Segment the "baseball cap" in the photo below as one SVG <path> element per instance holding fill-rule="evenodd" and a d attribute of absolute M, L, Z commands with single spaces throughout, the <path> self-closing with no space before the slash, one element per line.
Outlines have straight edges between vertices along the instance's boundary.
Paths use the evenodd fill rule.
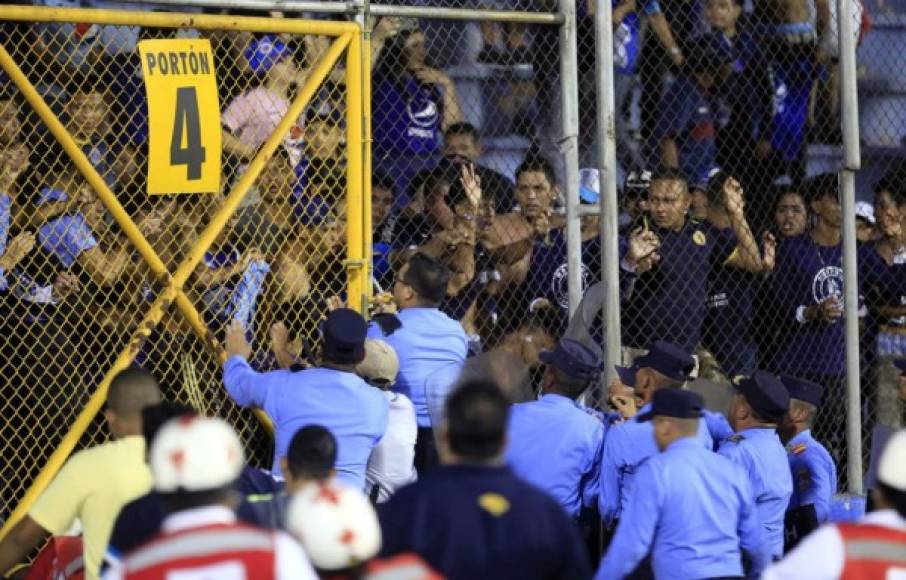
<path fill-rule="evenodd" d="M 384 385 L 393 385 L 396 381 L 399 370 L 399 361 L 395 350 L 385 341 L 374 339 L 367 339 L 364 344 L 365 358 L 356 367 L 356 373 L 369 382 Z"/>
<path fill-rule="evenodd" d="M 364 345 L 367 334 L 367 325 L 363 317 L 355 311 L 347 308 L 339 308 L 329 313 L 323 325 L 323 350 L 325 357 L 337 363 L 346 364 L 358 364 L 364 359 L 365 353 Z"/>
<path fill-rule="evenodd" d="M 627 195 L 631 193 L 636 196 L 643 194 L 649 189 L 652 173 L 649 169 L 635 169 L 626 174 L 623 186 L 623 194 Z"/>
<path fill-rule="evenodd" d="M 647 354 L 637 358 L 631 367 L 616 366 L 616 370 L 623 385 L 634 386 L 636 371 L 641 368 L 650 368 L 675 381 L 686 381 L 690 379 L 690 375 L 696 363 L 691 355 L 675 344 L 665 341 L 657 341 L 652 345 Z"/>
<path fill-rule="evenodd" d="M 154 489 L 163 493 L 192 492 L 216 490 L 232 484 L 238 479 L 245 461 L 243 448 L 237 435 L 232 427 L 222 419 L 193 416 L 184 416 L 170 421 L 162 427 L 153 440 L 149 460 L 151 470 L 154 480 Z"/>
<path fill-rule="evenodd" d="M 539 354 L 539 359 L 546 364 L 553 366 L 573 377 L 593 379 L 602 371 L 602 363 L 598 354 L 582 343 L 573 339 L 565 338 L 560 340 L 553 351 L 544 351 Z"/>
<path fill-rule="evenodd" d="M 779 378 L 766 371 L 759 370 L 749 377 L 742 376 L 734 380 L 734 385 L 737 391 L 744 396 L 747 402 L 757 414 L 764 418 L 771 419 L 782 417 L 789 410 L 789 395 L 786 388 Z"/>
<path fill-rule="evenodd" d="M 872 225 L 876 223 L 874 212 L 874 208 L 872 204 L 864 201 L 858 201 L 855 205 L 855 217 L 863 219 Z"/>
<path fill-rule="evenodd" d="M 341 570 L 359 565 L 376 556 L 381 546 L 381 530 L 373 507 L 367 497 L 359 490 L 336 481 L 307 485 L 294 496 L 289 505 L 287 516 L 287 528 L 299 541 L 316 568 L 322 570 Z"/>
<path fill-rule="evenodd" d="M 887 486 L 896 490 L 906 492 L 906 461 L 903 460 L 906 455 L 906 430 L 899 430 L 890 437 L 881 455 L 878 467 L 877 477 L 877 481 Z"/>
<path fill-rule="evenodd" d="M 779 378 L 781 382 L 786 388 L 791 399 L 796 399 L 816 406 L 820 406 L 824 391 L 823 387 L 817 383 L 796 377 L 785 375 L 780 375 Z"/>
<path fill-rule="evenodd" d="M 699 418 L 703 417 L 704 401 L 701 395 L 692 391 L 681 389 L 668 388 L 655 391 L 653 396 L 651 408 L 648 412 L 637 415 L 636 420 L 640 422 L 649 421 L 657 416 L 670 417 L 684 419 Z"/>
<path fill-rule="evenodd" d="M 290 56 L 291 52 L 288 46 L 282 41 L 274 35 L 266 35 L 258 39 L 252 40 L 244 52 L 244 55 L 252 71 L 259 75 L 265 74 L 277 63 Z"/>
<path fill-rule="evenodd" d="M 594 168 L 584 168 L 579 170 L 579 195 L 580 199 L 583 203 L 594 204 L 598 203 L 600 196 L 600 175 L 598 170 Z"/>

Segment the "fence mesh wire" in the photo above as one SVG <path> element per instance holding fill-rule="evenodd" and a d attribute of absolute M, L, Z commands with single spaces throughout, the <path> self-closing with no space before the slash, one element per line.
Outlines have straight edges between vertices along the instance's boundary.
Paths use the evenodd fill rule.
<path fill-rule="evenodd" d="M 272 134 L 331 42 L 329 37 L 83 24 L 6 22 L 0 40 L 88 158 L 171 273 L 175 271 L 267 138 Z M 3 418 L 0 520 L 8 516 L 116 358 L 127 347 L 145 313 L 163 287 L 44 124 L 13 83 L 4 74 L 0 110 L 3 120 L 0 140 L 2 308 L 0 414 Z M 161 381 L 167 398 L 188 403 L 202 413 L 228 418 L 241 434 L 254 464 L 270 465 L 272 442 L 253 414 L 233 406 L 221 384 L 219 359 L 210 337 L 222 342 L 227 323 L 240 319 L 254 347 L 254 366 L 263 371 L 315 358 L 319 323 L 331 296 L 342 295 L 346 289 L 347 95 L 341 58 L 245 197 L 241 205 L 185 284 L 185 293 L 200 314 L 209 334 L 200 339 L 174 304 L 139 346 L 135 362 L 151 370 Z M 217 75 L 224 146 L 221 190 L 198 194 L 148 195 L 148 111 L 137 40 L 209 37 Z M 102 442 L 108 434 L 99 417 L 81 438 L 81 446 Z M 275 323 L 283 323 L 283 331 L 271 332 Z"/>
<path fill-rule="evenodd" d="M 841 252 L 838 240 L 840 213 L 835 181 L 819 176 L 839 169 L 840 145 L 835 3 L 780 2 L 740 3 L 729 0 L 666 3 L 614 2 L 618 176 L 621 199 L 621 251 L 656 240 L 658 260 L 643 256 L 622 298 L 624 362 L 660 338 L 697 351 L 700 377 L 723 382 L 759 368 L 813 378 L 828 389 L 814 433 L 830 447 L 845 481 Z M 560 117 L 559 30 L 557 26 L 384 18 L 368 19 L 372 29 L 373 273 L 377 291 L 391 289 L 397 266 L 416 248 L 443 259 L 455 273 L 444 310 L 462 321 L 478 349 L 508 349 L 537 370 L 539 353 L 564 332 L 568 310 Z M 4 297 L 3 364 L 3 502 L 14 504 L 106 367 L 123 347 L 157 286 L 27 105 L 11 91 L 0 103 L 5 189 L 13 202 L 3 265 L 9 287 Z M 260 369 L 278 365 L 270 349 L 272 323 L 285 321 L 295 353 L 310 354 L 326 297 L 343 291 L 344 90 L 337 70 L 265 170 L 237 215 L 191 280 L 187 292 L 218 337 L 242 295 L 253 297 L 254 315 L 247 313 Z M 222 198 L 218 194 L 151 198 L 145 195 L 143 91 L 133 48 L 137 35 L 168 36 L 170 31 L 60 24 L 6 24 L 2 41 L 72 132 L 171 270 Z M 904 275 L 886 265 L 904 262 L 904 198 L 900 168 L 903 107 L 898 64 L 903 25 L 890 6 L 870 19 L 860 6 L 857 22 L 864 171 L 859 175 L 858 198 L 875 207 L 875 221 L 860 249 L 864 425 L 902 425 L 903 413 L 891 360 L 904 354 Z M 212 32 L 224 126 L 236 139 L 225 138 L 225 187 L 234 181 L 263 139 L 257 129 L 270 125 L 327 45 L 327 38 Z M 140 362 L 157 372 L 171 396 L 233 419 L 260 464 L 267 464 L 270 444 L 250 414 L 236 411 L 221 389 L 218 364 L 177 313 L 171 312 L 141 349 Z M 580 167 L 592 168 L 596 158 L 593 3 L 578 2 Z M 597 218 L 582 218 L 582 277 L 584 289 L 601 277 Z M 686 175 L 687 189 L 667 179 L 648 189 L 640 174 L 661 166 L 677 167 Z M 553 12 L 550 1 L 480 6 Z M 595 203 L 598 188 L 591 174 L 582 173 L 582 202 Z M 104 437 L 97 421 L 83 443 Z"/>

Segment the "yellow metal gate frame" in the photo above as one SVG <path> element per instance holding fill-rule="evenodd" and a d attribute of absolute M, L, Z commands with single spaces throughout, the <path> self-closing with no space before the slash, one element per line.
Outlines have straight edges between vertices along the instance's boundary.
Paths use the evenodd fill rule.
<path fill-rule="evenodd" d="M 32 22 L 79 22 L 92 24 L 319 35 L 336 37 L 303 86 L 274 132 L 261 147 L 244 174 L 231 190 L 223 204 L 200 235 L 182 263 L 171 273 L 99 174 L 5 48 L 0 45 L 0 65 L 62 146 L 159 281 L 162 289 L 147 310 L 125 349 L 120 353 L 75 421 L 0 531 L 0 540 L 22 518 L 56 475 L 103 404 L 113 376 L 130 365 L 172 302 L 197 335 L 222 364 L 225 360 L 225 352 L 183 290 L 183 286 L 234 213 L 272 155 L 341 57 L 345 52 L 347 165 L 347 293 L 351 307 L 366 313 L 370 289 L 370 179 L 365 179 L 370 173 L 370 39 L 356 23 L 149 12 L 1 6 L 0 20 Z M 272 432 L 270 420 L 262 411 L 256 410 L 259 420 Z"/>

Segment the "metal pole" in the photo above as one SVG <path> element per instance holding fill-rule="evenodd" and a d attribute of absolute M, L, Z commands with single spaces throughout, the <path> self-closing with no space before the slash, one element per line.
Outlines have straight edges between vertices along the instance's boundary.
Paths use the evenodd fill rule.
<path fill-rule="evenodd" d="M 852 14 L 852 0 L 837 0 L 838 36 L 840 50 L 841 98 L 841 111 L 843 138 L 843 165 L 840 177 L 840 185 L 843 219 L 843 265 L 844 273 L 846 389 L 847 405 L 847 456 L 848 492 L 856 494 L 863 494 L 862 438 L 861 419 L 858 302 L 858 283 L 855 214 L 855 173 L 860 167 L 860 157 L 855 42 Z"/>
<path fill-rule="evenodd" d="M 477 10 L 462 8 L 451 8 L 416 6 L 404 6 L 373 4 L 368 7 L 368 14 L 376 16 L 393 16 L 413 18 L 427 18 L 439 20 L 495 21 L 531 24 L 560 24 L 563 20 L 561 14 L 538 12 L 527 12 L 504 10 Z M 348 2 L 325 2 L 313 0 L 122 0 L 129 3 L 152 4 L 177 8 L 195 7 L 234 9 L 247 9 L 267 11 L 282 11 L 336 14 L 358 13 L 358 0 Z"/>
<path fill-rule="evenodd" d="M 578 131 L 578 92 L 576 18 L 575 0 L 559 0 L 559 11 L 564 19 L 560 29 L 559 46 L 561 97 L 561 132 L 560 149 L 564 156 L 565 169 L 564 174 L 565 181 L 564 188 L 566 204 L 566 231 L 569 310 L 571 316 L 576 310 L 582 297 L 581 278 L 581 225 L 578 213 L 579 202 Z"/>
<path fill-rule="evenodd" d="M 601 181 L 600 204 L 600 224 L 602 248 L 602 258 L 601 276 L 606 288 L 602 315 L 604 323 L 604 352 L 606 382 L 610 382 L 615 376 L 615 366 L 621 362 L 620 292 L 619 285 L 618 224 L 617 169 L 616 154 L 613 49 L 612 8 L 610 0 L 595 0 L 595 23 L 597 131 L 598 155 L 597 162 Z"/>

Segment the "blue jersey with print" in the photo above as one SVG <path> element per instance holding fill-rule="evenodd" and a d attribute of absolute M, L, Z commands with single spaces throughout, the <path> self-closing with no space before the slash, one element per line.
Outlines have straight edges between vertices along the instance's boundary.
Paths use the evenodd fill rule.
<path fill-rule="evenodd" d="M 90 249 L 97 247 L 98 243 L 84 217 L 81 213 L 61 215 L 50 220 L 38 228 L 37 241 L 46 251 L 52 255 L 67 269 L 73 265 L 81 253 Z M 70 196 L 61 190 L 46 187 L 40 190 L 37 205 L 54 202 L 67 202 Z"/>
<path fill-rule="evenodd" d="M 814 505 L 819 525 L 829 519 L 831 502 L 836 493 L 837 485 L 837 475 L 835 465 L 827 449 L 812 437 L 810 430 L 805 430 L 791 439 L 786 446 L 793 483 L 793 491 L 787 510 L 792 510 L 805 505 Z"/>
<path fill-rule="evenodd" d="M 816 78 L 814 66 L 811 61 L 802 59 L 791 62 L 775 62 L 772 66 L 772 81 L 774 93 L 774 114 L 771 126 L 771 144 L 774 151 L 778 152 L 785 161 L 796 161 L 804 144 L 810 97 L 813 85 Z"/>
<path fill-rule="evenodd" d="M 784 241 L 778 247 L 772 285 L 776 302 L 775 309 L 787 332 L 780 333 L 782 341 L 773 365 L 775 370 L 796 376 L 822 375 L 827 376 L 842 376 L 845 368 L 844 355 L 844 325 L 841 319 L 832 323 L 817 321 L 800 323 L 796 319 L 796 309 L 820 303 L 834 296 L 843 304 L 842 245 L 818 246 L 807 233 Z M 893 278 L 883 261 L 874 249 L 861 244 L 858 249 L 859 292 L 860 300 L 868 288 L 888 288 L 898 285 L 887 281 Z"/>
<path fill-rule="evenodd" d="M 656 340 L 668 340 L 688 352 L 694 351 L 698 345 L 706 309 L 708 278 L 712 268 L 722 266 L 734 251 L 735 241 L 709 223 L 689 219 L 679 231 L 651 228 L 660 240 L 659 252 L 661 259 L 655 267 L 637 277 L 630 296 L 622 311 L 623 345 L 645 349 Z M 623 238 L 620 248 L 626 248 L 626 242 Z"/>
<path fill-rule="evenodd" d="M 641 15 L 634 11 L 627 14 L 623 19 L 621 25 L 623 35 L 616 34 L 614 39 L 619 38 L 623 41 L 618 45 L 614 47 L 614 51 L 620 55 L 620 60 L 625 60 L 625 65 L 615 67 L 615 72 L 620 74 L 631 75 L 635 74 L 640 46 L 640 29 L 642 16 L 648 16 L 662 12 L 658 0 L 648 0 L 641 4 L 642 13 Z M 620 4 L 620 0 L 612 0 L 612 7 L 615 8 Z"/>
<path fill-rule="evenodd" d="M 538 298 L 547 298 L 553 305 L 558 306 L 566 312 L 569 306 L 568 285 L 568 270 L 565 232 L 561 229 L 551 230 L 547 239 L 536 238 L 533 243 L 531 261 L 525 285 L 527 290 L 525 297 L 528 301 Z M 581 262 L 581 286 L 583 295 L 588 287 L 600 280 L 600 238 L 596 236 L 582 243 Z"/>
<path fill-rule="evenodd" d="M 783 556 L 785 513 L 792 495 L 793 487 L 785 450 L 775 428 L 749 428 L 727 439 L 720 447 L 718 452 L 743 468 L 749 479 L 759 519 L 767 541 L 770 545 L 770 552 L 773 557 Z"/>
<path fill-rule="evenodd" d="M 691 76 L 682 75 L 665 91 L 660 104 L 660 114 L 654 135 L 657 144 L 668 138 L 675 140 L 678 152 L 679 164 L 689 179 L 695 181 L 707 176 L 708 172 L 714 167 L 716 154 L 716 135 L 718 126 L 727 120 L 720 109 L 720 102 L 716 95 L 705 92 Z"/>
<path fill-rule="evenodd" d="M 380 155 L 411 154 L 420 155 L 430 155 L 439 151 L 441 142 L 441 128 L 443 108 L 441 89 L 434 85 L 424 84 L 408 75 L 396 82 L 392 79 L 376 80 L 373 98 L 374 110 L 379 113 L 374 117 L 374 151 Z"/>

